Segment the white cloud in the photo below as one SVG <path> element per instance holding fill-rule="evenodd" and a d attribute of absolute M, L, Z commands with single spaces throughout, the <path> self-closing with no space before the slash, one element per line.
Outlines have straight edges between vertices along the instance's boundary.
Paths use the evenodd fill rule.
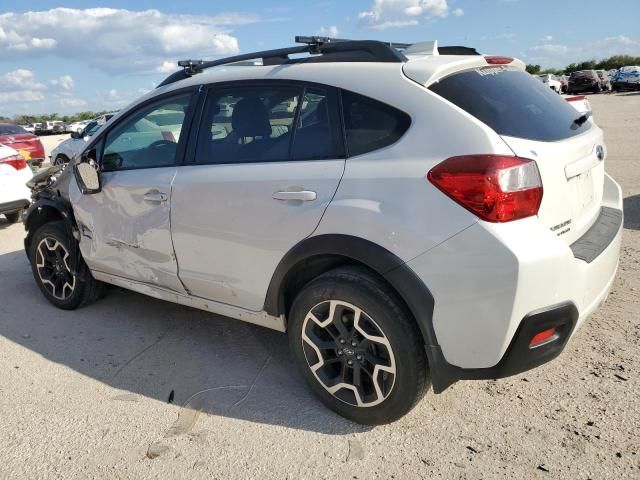
<path fill-rule="evenodd" d="M 178 70 L 178 66 L 177 62 L 165 60 L 155 69 L 156 72 L 161 73 L 170 73 L 174 72 Z"/>
<path fill-rule="evenodd" d="M 318 35 L 325 36 L 333 37 L 337 37 L 339 34 L 339 29 L 334 25 L 333 25 L 326 28 L 323 26 L 318 30 Z"/>
<path fill-rule="evenodd" d="M 50 83 L 55 86 L 59 86 L 62 90 L 68 91 L 72 90 L 74 87 L 74 82 L 73 78 L 69 75 L 64 75 L 56 79 L 51 81 Z"/>
<path fill-rule="evenodd" d="M 547 42 L 549 42 L 553 40 L 553 36 L 551 35 L 546 35 L 542 37 L 542 41 Z"/>
<path fill-rule="evenodd" d="M 258 22 L 258 16 L 232 13 L 207 16 L 163 13 L 157 10 L 133 11 L 125 9 L 99 8 L 82 9 L 64 8 L 56 8 L 46 11 L 0 14 L 0 48 L 4 60 L 31 58 L 52 55 L 79 60 L 87 63 L 92 67 L 111 73 L 132 72 L 142 73 L 152 71 L 169 57 L 177 60 L 183 58 L 233 54 L 239 52 L 238 39 L 230 34 L 230 26 Z"/>
<path fill-rule="evenodd" d="M 502 33 L 502 34 L 495 35 L 497 39 L 512 39 L 516 37 L 517 35 L 514 33 Z"/>
<path fill-rule="evenodd" d="M 568 53 L 570 49 L 567 45 L 553 44 L 542 44 L 544 45 L 539 45 L 531 48 L 532 51 L 540 53 L 547 55 L 564 55 Z"/>
<path fill-rule="evenodd" d="M 458 8 L 451 11 L 449 6 L 447 0 L 375 0 L 368 11 L 360 12 L 358 16 L 361 25 L 371 28 L 380 29 L 395 27 L 410 26 L 419 24 L 422 19 L 438 17 L 443 18 L 452 14 L 455 16 L 460 16 L 464 13 L 462 9 Z"/>
<path fill-rule="evenodd" d="M 6 103 L 29 102 L 34 102 L 44 100 L 44 95 L 39 91 L 24 90 L 26 91 L 0 92 L 0 103 Z"/>
<path fill-rule="evenodd" d="M 564 67 L 570 63 L 594 59 L 603 59 L 615 55 L 636 55 L 640 47 L 640 41 L 624 35 L 615 35 L 591 42 L 578 45 L 564 45 L 560 44 L 546 43 L 529 48 L 527 52 L 523 55 L 528 63 L 534 63 L 549 67 L 559 68 Z"/>
<path fill-rule="evenodd" d="M 87 107 L 88 105 L 87 101 L 80 99 L 73 98 L 69 98 L 67 99 L 63 99 L 60 101 L 61 105 L 68 107 L 78 108 L 83 107 Z"/>
<path fill-rule="evenodd" d="M 45 88 L 45 85 L 36 81 L 32 71 L 25 69 L 17 69 L 0 76 L 0 91 L 30 91 L 41 90 Z"/>

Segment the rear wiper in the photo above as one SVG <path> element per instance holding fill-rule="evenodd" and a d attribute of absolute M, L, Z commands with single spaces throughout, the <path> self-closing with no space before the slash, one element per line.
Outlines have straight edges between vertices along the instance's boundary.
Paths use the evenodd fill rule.
<path fill-rule="evenodd" d="M 572 126 L 571 124 L 571 129 L 574 130 L 582 126 L 588 119 L 588 118 L 592 116 L 592 111 L 588 111 L 573 121 Z"/>

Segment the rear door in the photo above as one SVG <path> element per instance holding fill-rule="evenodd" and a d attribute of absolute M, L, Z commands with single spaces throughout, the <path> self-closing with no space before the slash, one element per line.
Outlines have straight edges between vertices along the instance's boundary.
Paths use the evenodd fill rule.
<path fill-rule="evenodd" d="M 275 82 L 214 87 L 208 92 L 201 119 L 196 151 L 188 163 L 179 168 L 173 184 L 171 215 L 172 237 L 179 268 L 179 277 L 189 292 L 193 295 L 256 311 L 262 310 L 267 287 L 276 266 L 289 249 L 314 231 L 337 188 L 344 170 L 344 147 L 336 92 L 330 88 Z"/>
<path fill-rule="evenodd" d="M 597 218 L 602 200 L 604 179 L 604 149 L 602 131 L 588 119 L 584 117 L 559 96 L 524 72 L 506 68 L 498 69 L 492 68 L 489 75 L 481 69 L 457 73 L 443 79 L 428 88 L 482 121 L 498 133 L 517 156 L 536 160 L 541 176 L 543 185 L 543 199 L 538 215 L 541 221 L 560 237 L 569 244 L 584 234 Z"/>

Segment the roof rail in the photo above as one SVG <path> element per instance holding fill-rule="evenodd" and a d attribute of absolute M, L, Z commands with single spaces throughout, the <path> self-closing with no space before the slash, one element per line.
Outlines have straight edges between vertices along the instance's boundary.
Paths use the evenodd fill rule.
<path fill-rule="evenodd" d="M 350 62 L 383 62 L 398 63 L 407 61 L 407 57 L 402 52 L 410 48 L 412 44 L 404 43 L 385 42 L 372 40 L 355 40 L 316 36 L 295 36 L 295 42 L 304 45 L 278 49 L 260 51 L 228 57 L 212 61 L 194 60 L 182 60 L 177 63 L 182 69 L 172 74 L 159 84 L 158 88 L 190 77 L 207 69 L 224 65 L 246 65 L 249 60 L 262 60 L 262 65 L 278 65 L 288 63 Z M 308 53 L 309 57 L 291 59 L 289 55 Z M 440 53 L 444 55 L 443 50 L 451 47 L 439 47 Z M 473 48 L 468 50 L 477 53 Z M 458 49 L 467 47 L 452 47 Z M 460 54 L 473 54 L 471 53 L 456 53 Z"/>

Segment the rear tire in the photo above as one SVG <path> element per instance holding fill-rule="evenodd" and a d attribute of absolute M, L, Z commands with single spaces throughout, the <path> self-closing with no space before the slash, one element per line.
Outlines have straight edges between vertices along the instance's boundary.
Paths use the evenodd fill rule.
<path fill-rule="evenodd" d="M 74 250 L 77 244 L 64 222 L 51 222 L 43 225 L 36 230 L 31 239 L 29 251 L 29 257 L 34 278 L 43 295 L 56 307 L 67 310 L 72 310 L 97 300 L 102 294 L 104 290 L 104 284 L 95 280 L 91 275 L 83 261 L 79 252 L 74 256 Z"/>
<path fill-rule="evenodd" d="M 5 214 L 5 216 L 8 222 L 12 224 L 18 223 L 21 220 L 23 211 L 21 210 L 17 212 L 9 213 Z"/>
<path fill-rule="evenodd" d="M 289 336 L 290 348 L 302 374 L 312 390 L 327 407 L 346 418 L 359 423 L 372 425 L 393 422 L 409 412 L 423 396 L 429 384 L 426 357 L 420 332 L 414 320 L 400 299 L 390 287 L 363 268 L 345 267 L 325 273 L 308 284 L 296 297 L 289 314 Z"/>

